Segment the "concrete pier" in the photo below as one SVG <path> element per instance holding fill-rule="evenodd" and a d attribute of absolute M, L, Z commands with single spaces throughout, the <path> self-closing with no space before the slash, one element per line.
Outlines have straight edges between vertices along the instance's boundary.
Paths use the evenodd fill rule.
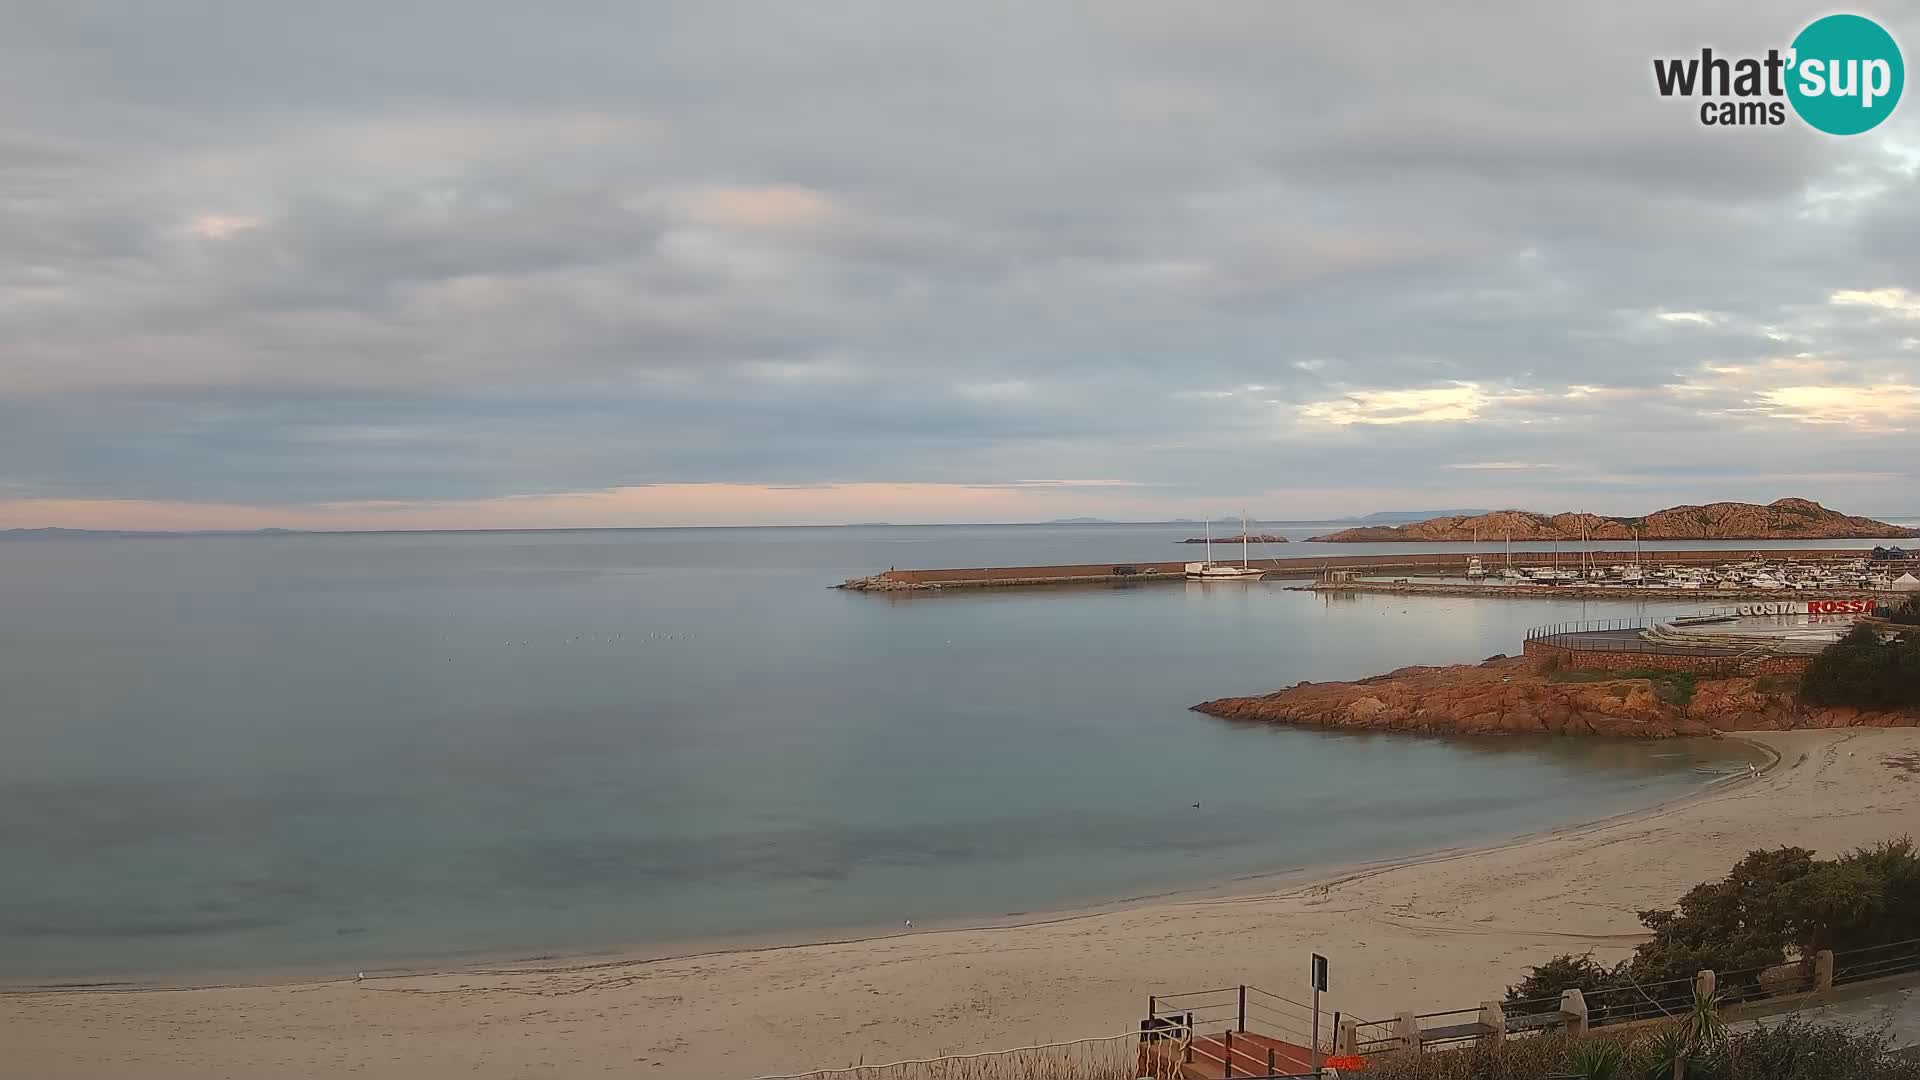
<path fill-rule="evenodd" d="M 1186 559 L 1179 560 L 1031 566 L 930 569 L 892 569 L 838 586 L 859 591 L 910 591 L 961 588 L 1081 585 L 1139 585 L 1182 580 Z M 1505 565 L 1506 554 L 1462 551 L 1336 556 L 1305 556 L 1251 559 L 1249 564 L 1266 571 L 1267 578 L 1308 579 L 1332 570 L 1352 570 L 1368 574 L 1399 573 L 1445 576 L 1464 576 L 1469 558 L 1477 556 L 1488 566 Z M 1756 549 L 1745 546 L 1705 550 L 1642 552 L 1638 560 L 1644 565 L 1711 565 L 1760 554 L 1769 559 L 1793 559 L 1805 562 L 1843 562 L 1866 557 L 1870 549 Z M 1636 562 L 1632 550 L 1589 552 L 1587 562 L 1607 566 Z M 1514 565 L 1549 565 L 1555 560 L 1552 550 L 1513 551 Z M 1592 586 L 1506 586 L 1545 596 Z M 1561 566 L 1578 566 L 1580 553 L 1558 552 Z M 1490 586 L 1438 586 L 1476 591 Z M 1217 561 L 1237 565 L 1238 559 L 1224 558 Z M 1615 596 L 1626 590 L 1607 590 Z"/>

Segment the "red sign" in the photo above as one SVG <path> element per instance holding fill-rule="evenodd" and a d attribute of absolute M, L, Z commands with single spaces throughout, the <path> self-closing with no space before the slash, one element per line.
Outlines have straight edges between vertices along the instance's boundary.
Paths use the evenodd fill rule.
<path fill-rule="evenodd" d="M 1807 609 L 1809 614 L 1871 614 L 1874 608 L 1874 601 L 1857 599 L 1849 600 L 1807 600 Z"/>

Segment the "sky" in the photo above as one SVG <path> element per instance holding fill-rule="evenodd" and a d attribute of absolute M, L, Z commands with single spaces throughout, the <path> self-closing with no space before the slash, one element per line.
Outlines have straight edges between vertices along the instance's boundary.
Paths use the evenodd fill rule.
<path fill-rule="evenodd" d="M 1247 512 L 1267 520 L 1462 506 L 1638 513 L 1679 502 L 1807 496 L 1852 513 L 1920 513 L 1920 101 L 1863 136 L 1829 137 L 1804 126 L 1703 128 L 1695 105 L 1655 94 L 1654 57 L 1765 54 L 1828 9 L 1778 3 L 1300 5 L 1267 3 L 493 3 L 489 1 L 0 3 L 0 527 L 389 528 L 1155 519 Z M 1885 3 L 1869 13 L 1920 57 L 1920 3 Z"/>

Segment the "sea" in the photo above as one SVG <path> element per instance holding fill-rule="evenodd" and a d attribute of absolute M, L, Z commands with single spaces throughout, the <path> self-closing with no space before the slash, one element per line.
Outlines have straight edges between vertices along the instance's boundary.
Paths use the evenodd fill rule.
<path fill-rule="evenodd" d="M 1314 732 L 1217 720 L 1188 710 L 1210 698 L 1516 652 L 1529 625 L 1686 611 L 1685 602 L 1316 595 L 1279 582 L 862 594 L 830 586 L 886 568 L 1180 560 L 1196 525 L 888 526 L 0 540 L 0 981 L 15 984 L 202 981 L 446 968 L 498 960 L 664 951 L 731 941 L 820 938 L 947 921 L 999 921 L 1273 874 L 1486 842 L 1602 817 L 1684 795 L 1753 758 L 1735 741 L 1624 742 L 1522 737 L 1458 739 Z M 1392 552 L 1404 546 L 1293 543 L 1265 554 Z M 1326 525 L 1262 526 L 1304 541 Z"/>

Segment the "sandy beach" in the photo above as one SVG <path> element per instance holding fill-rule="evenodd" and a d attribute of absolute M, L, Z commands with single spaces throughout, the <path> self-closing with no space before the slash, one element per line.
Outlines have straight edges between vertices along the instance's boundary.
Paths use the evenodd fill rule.
<path fill-rule="evenodd" d="M 8 1075 L 52 1077 L 369 1075 L 554 1076 L 613 1073 L 682 1077 L 737 1077 L 1118 1033 L 1134 1025 L 1149 994 L 1248 982 L 1286 993 L 1302 989 L 1310 949 L 1331 956 L 1334 986 L 1325 1006 L 1373 1020 L 1401 1010 L 1468 1006 L 1498 994 L 1530 964 L 1560 952 L 1594 950 L 1603 961 L 1622 957 L 1641 937 L 1634 910 L 1671 904 L 1689 885 L 1721 874 L 1748 849 L 1792 843 L 1829 853 L 1920 829 L 1920 729 L 1850 729 L 1750 735 L 1781 758 L 1766 774 L 1650 811 L 1479 850 L 1449 853 L 1294 882 L 1207 893 L 1009 927 L 926 930 L 855 942 L 729 952 L 655 961 L 603 961 L 539 969 L 493 969 L 351 981 L 191 989 L 8 992 L 0 996 L 0 1038 Z"/>

